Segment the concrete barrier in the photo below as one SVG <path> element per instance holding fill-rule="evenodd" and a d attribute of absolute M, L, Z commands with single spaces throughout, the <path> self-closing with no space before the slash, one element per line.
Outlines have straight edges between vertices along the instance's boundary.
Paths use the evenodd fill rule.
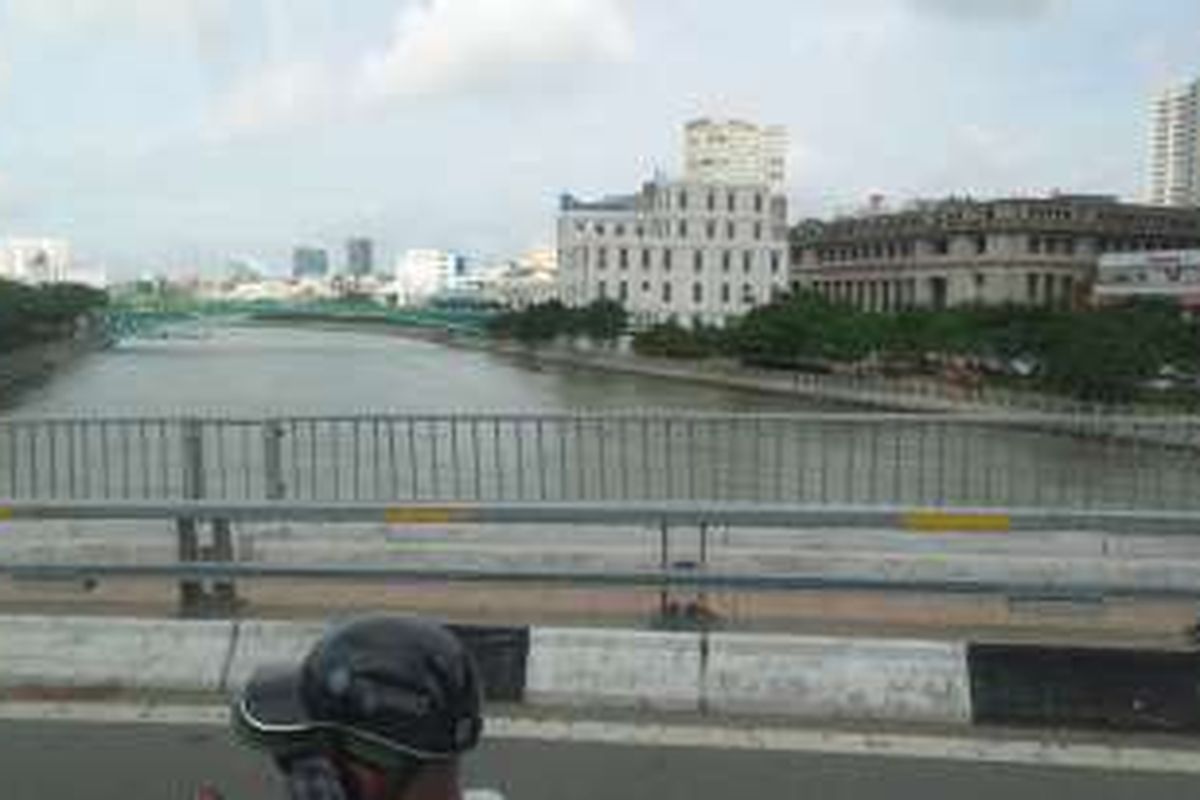
<path fill-rule="evenodd" d="M 568 705 L 596 707 L 629 707 L 669 710 L 699 710 L 701 666 L 699 636 L 695 634 L 573 629 L 535 629 L 531 633 L 525 697 L 531 705 Z"/>
<path fill-rule="evenodd" d="M 153 689 L 210 692 L 219 691 L 230 647 L 231 623 L 223 621 L 202 622 L 124 618 L 65 618 L 44 616 L 0 617 L 0 687 L 108 688 L 138 690 Z"/>
<path fill-rule="evenodd" d="M 862 640 L 738 634 L 715 634 L 709 638 L 707 663 L 703 675 L 703 693 L 706 709 L 719 712 L 775 714 L 829 720 L 884 720 L 969 724 L 971 720 L 971 699 L 965 649 L 963 644 L 891 640 Z"/>
<path fill-rule="evenodd" d="M 257 668 L 269 664 L 297 664 L 327 628 L 326 622 L 251 621 L 247 620 L 240 623 L 226 677 L 226 687 L 231 691 L 241 687 Z"/>

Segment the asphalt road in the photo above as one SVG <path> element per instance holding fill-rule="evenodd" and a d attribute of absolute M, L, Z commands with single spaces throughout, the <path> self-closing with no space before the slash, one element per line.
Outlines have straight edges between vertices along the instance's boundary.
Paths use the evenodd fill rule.
<path fill-rule="evenodd" d="M 922 759 L 586 744 L 506 740 L 489 743 L 468 762 L 469 786 L 501 790 L 510 800 L 552 800 L 634 798 L 717 800 L 737 798 L 817 798 L 824 800 L 938 799 L 1007 800 L 1024 797 L 1062 800 L 1175 799 L 1200 795 L 1200 776 L 1111 772 L 1071 768 L 999 765 Z M 222 729 L 210 726 L 45 722 L 0 722 L 0 796 L 8 800 L 185 800 L 201 781 L 218 782 L 230 800 L 280 797 L 276 781 L 261 758 L 238 747 Z"/>

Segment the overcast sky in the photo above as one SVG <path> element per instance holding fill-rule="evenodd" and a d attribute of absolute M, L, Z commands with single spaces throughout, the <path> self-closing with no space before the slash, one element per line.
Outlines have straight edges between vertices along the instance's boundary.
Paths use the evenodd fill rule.
<path fill-rule="evenodd" d="M 218 268 L 234 254 L 285 266 L 292 244 L 309 241 L 337 246 L 350 234 L 374 235 L 387 255 L 408 247 L 437 247 L 500 255 L 552 240 L 556 196 L 565 189 L 584 195 L 630 191 L 656 167 L 678 170 L 682 122 L 699 115 L 738 116 L 789 127 L 792 216 L 822 215 L 856 205 L 873 190 L 895 199 L 954 193 L 985 195 L 1063 190 L 1139 194 L 1144 166 L 1147 98 L 1159 86 L 1200 73 L 1200 4 L 1191 0 L 375 0 L 0 0 L 0 235 L 49 235 L 70 238 L 80 256 L 120 277 L 151 269 Z"/>

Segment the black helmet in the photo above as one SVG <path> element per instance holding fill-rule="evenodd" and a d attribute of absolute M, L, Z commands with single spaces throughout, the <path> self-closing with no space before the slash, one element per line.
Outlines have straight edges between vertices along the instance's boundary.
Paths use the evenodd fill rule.
<path fill-rule="evenodd" d="M 265 667 L 256 671 L 237 700 L 234 715 L 235 728 L 252 744 L 270 751 L 281 763 L 316 753 L 339 752 L 391 772 L 403 766 L 450 759 L 476 746 L 482 732 L 481 689 L 474 661 L 455 635 L 437 624 L 410 618 L 374 616 L 356 619 L 337 626 L 320 639 L 299 667 Z"/>

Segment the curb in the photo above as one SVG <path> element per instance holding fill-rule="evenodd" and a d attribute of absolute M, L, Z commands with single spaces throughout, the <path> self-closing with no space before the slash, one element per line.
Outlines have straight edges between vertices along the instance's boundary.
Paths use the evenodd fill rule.
<path fill-rule="evenodd" d="M 480 665 L 487 700 L 536 708 L 627 709 L 721 715 L 758 715 L 814 721 L 1028 727 L 1194 734 L 1200 733 L 1200 653 L 1006 645 L 887 639 L 858 639 L 755 634 L 472 626 L 451 626 Z M 155 691 L 221 694 L 235 691 L 260 664 L 298 661 L 326 627 L 325 622 L 207 621 L 0 616 L 0 700 L 99 700 L 126 693 Z"/>

